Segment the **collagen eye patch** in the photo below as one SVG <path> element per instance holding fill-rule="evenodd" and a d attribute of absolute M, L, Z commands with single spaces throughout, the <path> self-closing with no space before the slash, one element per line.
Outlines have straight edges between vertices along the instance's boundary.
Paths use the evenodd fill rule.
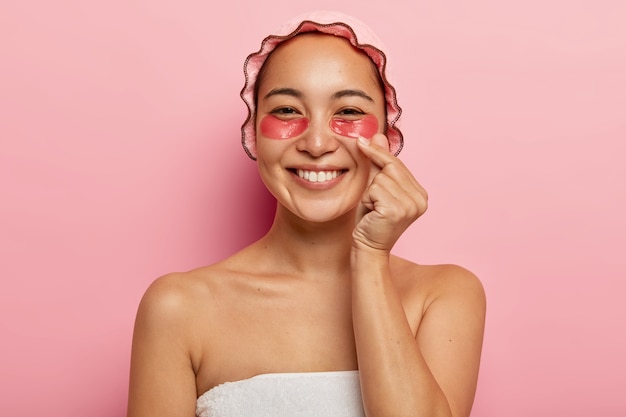
<path fill-rule="evenodd" d="M 290 139 L 300 135 L 305 132 L 309 125 L 309 119 L 304 117 L 286 120 L 280 119 L 272 115 L 267 115 L 260 121 L 260 129 L 262 134 L 266 137 L 277 140 Z M 370 139 L 374 134 L 378 132 L 378 123 L 377 118 L 373 115 L 365 115 L 364 117 L 355 120 L 338 118 L 333 118 L 329 124 L 331 130 L 337 134 L 345 137 L 356 138 L 360 136 Z"/>
<path fill-rule="evenodd" d="M 261 120 L 260 129 L 263 135 L 269 138 L 278 140 L 283 139 L 289 139 L 297 136 L 303 133 L 308 128 L 309 120 L 304 117 L 286 120 L 282 120 L 272 115 L 268 115 Z"/>
<path fill-rule="evenodd" d="M 363 137 L 371 139 L 374 134 L 378 132 L 378 121 L 374 115 L 367 115 L 362 118 L 355 120 L 337 118 L 333 118 L 330 123 L 331 130 L 340 135 L 353 138 Z"/>

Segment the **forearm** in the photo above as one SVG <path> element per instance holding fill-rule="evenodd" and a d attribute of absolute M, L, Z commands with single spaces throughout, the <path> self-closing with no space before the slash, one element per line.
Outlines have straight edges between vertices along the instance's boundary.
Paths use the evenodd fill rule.
<path fill-rule="evenodd" d="M 391 279 L 388 254 L 368 251 L 353 250 L 352 259 L 352 293 L 353 321 L 364 406 L 368 417 L 399 416 L 426 417 L 451 416 L 450 406 L 443 392 L 432 374 L 419 349 L 408 321 L 398 293 Z"/>

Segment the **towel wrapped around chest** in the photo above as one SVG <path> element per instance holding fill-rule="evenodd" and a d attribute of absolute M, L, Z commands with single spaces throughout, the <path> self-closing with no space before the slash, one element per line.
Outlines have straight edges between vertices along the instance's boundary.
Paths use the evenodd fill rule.
<path fill-rule="evenodd" d="M 264 374 L 240 381 L 224 383 L 213 388 L 202 395 L 197 399 L 196 416 L 201 417 L 307 417 L 365 417 L 361 397 L 358 371 L 337 371 L 333 372 L 284 373 Z"/>

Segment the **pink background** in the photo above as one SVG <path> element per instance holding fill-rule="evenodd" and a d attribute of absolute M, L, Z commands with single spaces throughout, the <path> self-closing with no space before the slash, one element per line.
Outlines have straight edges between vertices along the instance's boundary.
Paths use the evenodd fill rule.
<path fill-rule="evenodd" d="M 0 416 L 124 416 L 132 325 L 139 298 L 152 280 L 162 274 L 215 262 L 261 235 L 269 223 L 273 206 L 239 143 L 239 128 L 246 111 L 239 94 L 244 56 L 258 48 L 260 38 L 287 18 L 308 9 L 339 8 L 368 22 L 387 43 L 404 116 L 405 149 L 400 155 L 430 192 L 431 208 L 398 243 L 397 253 L 423 263 L 454 262 L 465 266 L 480 275 L 490 299 L 483 360 L 473 417 L 626 416 L 626 334 L 625 328 L 626 230 L 626 3 L 619 0 L 441 1 L 316 1 L 288 2 L 231 0 L 217 8 L 207 1 L 139 0 L 80 1 L 3 0 L 0 9 L 0 354 Z"/>

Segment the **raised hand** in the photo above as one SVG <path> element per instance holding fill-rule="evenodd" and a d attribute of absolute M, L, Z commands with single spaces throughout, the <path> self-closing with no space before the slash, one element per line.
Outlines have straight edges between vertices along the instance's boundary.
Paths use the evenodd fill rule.
<path fill-rule="evenodd" d="M 414 221 L 426 211 L 428 198 L 426 190 L 420 185 L 405 165 L 388 151 L 388 143 L 386 137 L 382 134 L 377 134 L 370 140 L 359 138 L 357 142 L 360 150 L 372 161 L 369 177 L 368 186 L 362 195 L 361 206 L 357 213 L 356 225 L 353 234 L 353 247 L 360 249 L 371 249 L 389 252 L 400 236 L 410 225 Z"/>

